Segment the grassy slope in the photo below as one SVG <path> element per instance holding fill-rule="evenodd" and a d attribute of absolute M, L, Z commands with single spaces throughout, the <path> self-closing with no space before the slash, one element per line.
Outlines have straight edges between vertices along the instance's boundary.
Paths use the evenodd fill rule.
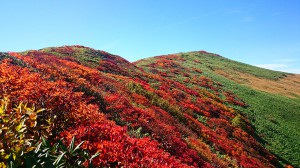
<path fill-rule="evenodd" d="M 147 73 L 120 57 L 80 46 L 67 46 L 24 52 L 22 56 L 13 53 L 5 56 L 18 59 L 35 72 L 44 73 L 45 78 L 52 80 L 59 79 L 66 81 L 75 87 L 73 92 L 82 91 L 91 104 L 99 107 L 99 112 L 105 113 L 109 120 L 113 120 L 130 131 L 125 135 L 135 138 L 141 138 L 149 136 L 161 144 L 160 147 L 170 154 L 188 165 L 205 166 L 228 167 L 232 166 L 255 167 L 268 167 L 279 166 L 272 156 L 255 141 L 247 132 L 242 131 L 242 127 L 247 126 L 248 121 L 242 119 L 231 109 L 227 108 L 231 103 L 223 104 L 225 97 L 223 88 L 216 83 L 208 82 L 207 87 L 196 90 L 187 87 L 183 85 L 189 73 L 194 73 L 193 70 L 181 69 L 180 65 L 170 63 L 165 71 L 174 70 L 168 74 L 155 75 L 151 73 Z M 206 79 L 200 77 L 201 73 L 197 72 L 193 81 L 202 85 L 201 81 Z M 123 154 L 122 148 L 114 148 L 118 156 Z M 166 77 L 171 74 L 174 80 L 180 80 L 180 82 L 175 82 Z M 97 145 L 93 150 L 96 151 L 103 147 Z M 96 138 L 95 143 L 102 143 L 100 138 Z M 102 154 L 102 159 L 107 160 L 106 154 Z M 125 159 L 132 155 L 127 153 Z M 189 63 L 184 65 L 189 68 Z M 180 79 L 175 74 L 180 74 Z M 191 82 L 188 87 L 193 87 Z M 40 100 L 38 97 L 33 100 Z"/>
<path fill-rule="evenodd" d="M 196 86 L 190 82 L 185 82 L 185 80 L 196 74 L 199 76 L 199 72 L 194 72 L 193 68 L 202 69 L 203 75 L 211 78 L 216 82 L 220 82 L 226 90 L 230 90 L 239 95 L 250 106 L 246 109 L 238 106 L 233 106 L 248 116 L 257 130 L 257 134 L 262 137 L 261 142 L 269 149 L 280 157 L 294 165 L 299 166 L 299 140 L 296 138 L 300 136 L 297 130 L 299 123 L 299 114 L 300 100 L 254 90 L 248 87 L 243 86 L 215 73 L 214 69 L 221 69 L 227 73 L 238 71 L 242 73 L 247 73 L 262 78 L 275 81 L 286 76 L 284 73 L 271 71 L 258 68 L 232 61 L 216 55 L 203 52 L 191 52 L 177 55 L 186 60 L 172 60 L 179 64 L 181 68 L 180 75 L 165 77 L 185 83 L 191 88 Z M 135 67 L 125 60 L 119 57 L 110 55 L 104 52 L 90 50 L 86 48 L 76 47 L 73 53 L 74 48 L 67 47 L 51 48 L 40 50 L 40 51 L 56 55 L 60 58 L 62 57 L 66 60 L 71 60 L 93 68 L 97 67 L 101 71 L 102 75 L 95 77 L 101 77 L 102 81 L 108 80 L 106 84 L 115 84 L 113 85 L 107 85 L 102 87 L 103 84 L 97 85 L 101 93 L 110 86 L 116 86 L 102 95 L 113 94 L 117 88 L 124 89 L 121 83 L 111 79 L 115 78 L 121 81 L 129 79 L 128 77 L 137 77 L 149 82 L 150 85 L 160 82 L 161 84 L 166 83 L 166 80 L 160 76 L 161 80 L 157 81 L 156 78 L 149 78 L 149 73 L 141 74 L 142 70 Z M 136 64 L 147 71 L 150 64 L 157 60 L 160 60 L 160 57 L 156 57 L 137 62 Z M 154 69 L 168 73 L 172 69 L 160 67 Z M 0 61 L 2 57 L 12 57 L 5 54 L 0 54 Z M 191 74 L 188 76 L 182 75 L 185 71 Z M 46 66 L 52 61 L 44 61 Z M 114 69 L 120 67 L 126 67 L 126 72 L 123 68 Z M 155 123 L 148 129 L 159 124 Z M 144 113 L 150 110 L 140 111 Z M 60 65 L 53 64 L 60 68 Z M 164 130 L 162 127 L 157 130 Z M 112 114 L 117 114 L 114 110 Z M 14 62 L 19 60 L 15 58 Z M 70 71 L 74 72 L 71 67 Z M 125 75 L 122 78 L 121 74 Z M 194 60 L 201 60 L 199 62 Z M 113 93 L 107 93 L 111 91 Z M 163 99 L 157 99 L 160 101 Z M 114 106 L 112 109 L 116 109 Z"/>
<path fill-rule="evenodd" d="M 261 141 L 265 147 L 280 157 L 281 157 L 283 162 L 290 163 L 299 167 L 300 165 L 300 142 L 299 138 L 300 134 L 298 130 L 300 125 L 300 99 L 294 99 L 279 95 L 272 94 L 256 90 L 246 86 L 244 86 L 215 73 L 214 70 L 220 69 L 228 73 L 236 71 L 253 75 L 257 77 L 275 81 L 286 76 L 286 74 L 281 72 L 277 72 L 256 67 L 230 60 L 220 56 L 203 52 L 192 52 L 177 54 L 187 60 L 181 63 L 181 66 L 188 68 L 198 68 L 203 71 L 203 75 L 212 78 L 214 81 L 222 83 L 226 89 L 231 90 L 246 102 L 250 106 L 245 109 L 238 109 L 247 115 L 256 129 L 258 135 L 262 138 Z M 158 59 L 160 57 L 155 57 L 139 61 L 136 64 L 137 66 L 147 68 L 149 64 Z M 200 60 L 200 63 L 196 61 L 194 60 Z M 178 77 L 179 80 L 183 77 Z"/>

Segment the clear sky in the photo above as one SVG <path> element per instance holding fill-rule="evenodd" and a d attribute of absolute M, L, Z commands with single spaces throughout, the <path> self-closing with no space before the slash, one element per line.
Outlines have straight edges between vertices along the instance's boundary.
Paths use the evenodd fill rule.
<path fill-rule="evenodd" d="M 102 50 L 119 55 L 130 61 L 134 61 L 139 59 L 158 55 L 200 50 L 216 53 L 231 59 L 276 70 L 280 70 L 289 72 L 300 73 L 300 0 L 25 0 L 0 0 L 0 51 L 22 51 L 30 49 L 38 49 L 46 47 L 78 44 Z"/>

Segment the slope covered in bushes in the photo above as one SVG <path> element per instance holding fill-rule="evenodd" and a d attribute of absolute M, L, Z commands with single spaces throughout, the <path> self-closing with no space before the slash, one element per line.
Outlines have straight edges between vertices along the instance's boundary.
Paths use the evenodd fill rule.
<path fill-rule="evenodd" d="M 300 115 L 300 101 L 299 97 L 300 77 L 297 75 L 273 71 L 261 68 L 230 60 L 215 54 L 201 51 L 184 53 L 154 57 L 138 61 L 135 64 L 149 72 L 166 73 L 168 74 L 167 78 L 179 81 L 186 82 L 186 84 L 197 88 L 202 86 L 197 84 L 193 78 L 198 72 L 202 72 L 201 75 L 211 79 L 222 84 L 224 89 L 229 90 L 239 97 L 248 105 L 247 108 L 241 108 L 238 106 L 231 106 L 235 109 L 239 111 L 250 120 L 255 129 L 257 135 L 257 139 L 268 149 L 277 155 L 283 163 L 292 164 L 300 166 L 300 143 L 299 139 Z M 175 64 L 180 65 L 179 69 L 185 69 L 186 74 L 182 75 L 175 73 L 167 73 L 175 70 L 166 66 L 159 66 L 164 60 Z"/>
<path fill-rule="evenodd" d="M 191 60 L 179 55 L 172 55 L 146 60 L 133 64 L 118 56 L 101 51 L 81 46 L 63 46 L 65 47 L 48 48 L 35 51 L 28 51 L 20 53 L 0 53 L 0 98 L 4 100 L 9 97 L 12 106 L 16 106 L 21 102 L 42 110 L 36 122 L 37 125 L 47 125 L 45 121 L 51 121 L 46 137 L 51 143 L 61 139 L 63 143 L 69 144 L 75 136 L 76 144 L 83 142 L 81 148 L 91 154 L 98 153 L 100 155 L 90 160 L 94 166 L 115 167 L 237 167 L 279 167 L 284 166 L 280 158 L 268 151 L 258 139 L 259 136 L 248 118 L 247 109 L 252 105 L 242 99 L 242 95 L 237 96 L 234 89 L 219 81 L 213 76 L 206 75 L 206 70 L 200 67 L 187 65 Z M 9 160 L 3 155 L 1 162 L 5 163 Z M 198 64 L 201 60 L 196 59 L 191 61 Z M 36 148 L 33 143 L 28 152 Z M 1 131 L 3 135 L 8 133 Z M 27 161 L 21 160 L 21 164 Z"/>

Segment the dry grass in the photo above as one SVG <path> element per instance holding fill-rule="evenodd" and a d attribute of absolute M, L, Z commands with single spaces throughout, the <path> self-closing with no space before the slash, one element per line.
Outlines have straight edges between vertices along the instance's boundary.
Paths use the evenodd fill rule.
<path fill-rule="evenodd" d="M 287 75 L 287 76 L 276 81 L 257 77 L 253 75 L 248 74 L 235 71 L 234 73 L 227 73 L 221 70 L 215 70 L 215 72 L 223 76 L 240 84 L 249 86 L 250 87 L 257 90 L 278 94 L 286 96 L 293 98 L 300 97 L 300 75 Z"/>

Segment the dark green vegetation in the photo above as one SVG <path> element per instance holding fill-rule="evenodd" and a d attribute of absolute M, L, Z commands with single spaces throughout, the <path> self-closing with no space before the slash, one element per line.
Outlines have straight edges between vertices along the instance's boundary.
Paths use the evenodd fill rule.
<path fill-rule="evenodd" d="M 290 98 L 280 95 L 259 91 L 237 83 L 214 72 L 217 70 L 221 70 L 226 73 L 231 73 L 235 71 L 246 74 L 250 74 L 258 77 L 276 81 L 281 78 L 284 78 L 287 74 L 282 72 L 278 72 L 256 67 L 230 60 L 214 54 L 201 51 L 199 52 L 193 52 L 176 54 L 180 59 L 173 59 L 171 60 L 180 65 L 182 69 L 191 69 L 196 68 L 202 70 L 202 75 L 213 79 L 213 81 L 221 83 L 224 87 L 240 97 L 248 106 L 247 108 L 233 107 L 249 118 L 256 131 L 259 140 L 268 149 L 281 158 L 283 163 L 290 163 L 294 165 L 300 166 L 300 130 L 300 98 Z M 167 56 L 162 56 L 145 59 L 137 62 L 136 65 L 145 69 L 151 71 L 151 64 L 163 58 L 173 57 L 173 55 L 165 55 Z M 180 81 L 190 77 L 178 76 L 171 76 L 172 79 Z M 168 72 L 168 70 L 164 67 L 156 67 L 158 71 Z M 191 76 L 199 73 L 195 71 L 193 72 L 187 72 Z M 190 87 L 201 87 L 199 86 L 193 85 Z"/>

